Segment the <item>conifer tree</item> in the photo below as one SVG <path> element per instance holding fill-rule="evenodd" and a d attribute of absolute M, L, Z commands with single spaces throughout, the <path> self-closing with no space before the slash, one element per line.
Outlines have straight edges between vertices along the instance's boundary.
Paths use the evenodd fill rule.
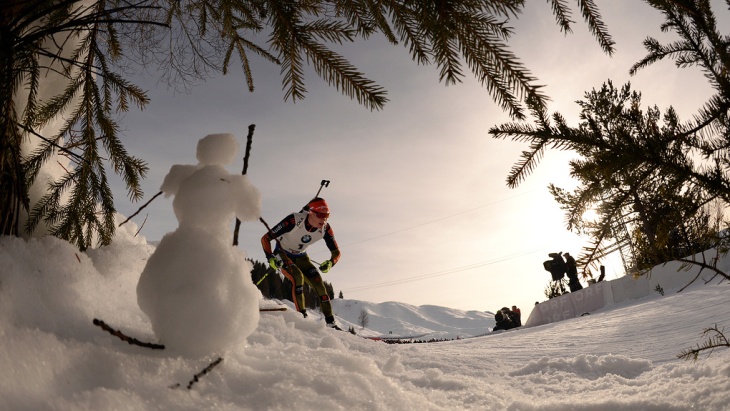
<path fill-rule="evenodd" d="M 513 167 L 507 179 L 508 186 L 515 187 L 535 168 L 546 149 L 574 150 L 581 158 L 570 162 L 571 175 L 578 179 L 581 186 L 571 193 L 551 185 L 550 190 L 566 212 L 568 228 L 579 232 L 589 231 L 594 241 L 579 259 L 583 264 L 594 262 L 608 252 L 606 240 L 614 236 L 615 224 L 627 215 L 652 251 L 645 256 L 667 258 L 657 253 L 668 245 L 673 225 L 688 234 L 688 227 L 681 223 L 694 217 L 702 219 L 703 206 L 716 199 L 727 205 L 730 200 L 730 140 L 728 112 L 730 108 L 730 37 L 718 32 L 715 16 L 708 0 L 681 1 L 675 0 L 647 1 L 665 16 L 664 28 L 675 32 L 682 39 L 664 46 L 651 37 L 643 42 L 648 55 L 632 67 L 631 74 L 663 58 L 674 58 L 677 67 L 699 66 L 716 92 L 691 120 L 682 123 L 673 108 L 669 108 L 662 114 L 656 106 L 641 110 L 641 93 L 631 91 L 629 83 L 620 89 L 615 89 L 610 81 L 599 90 L 586 93 L 585 100 L 578 102 L 581 108 L 580 125 L 571 128 L 560 113 L 548 115 L 544 105 L 528 103 L 535 121 L 534 126 L 519 122 L 513 122 L 494 127 L 489 132 L 495 138 L 508 138 L 529 143 L 530 147 Z M 582 221 L 583 212 L 592 208 L 598 210 L 599 220 L 595 222 Z M 703 229 L 695 227 L 695 232 L 685 242 L 701 241 Z M 661 215 L 651 209 L 658 206 L 673 213 Z"/>

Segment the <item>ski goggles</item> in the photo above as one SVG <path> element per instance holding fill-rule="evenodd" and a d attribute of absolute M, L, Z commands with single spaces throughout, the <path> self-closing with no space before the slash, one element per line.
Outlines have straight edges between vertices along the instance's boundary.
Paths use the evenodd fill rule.
<path fill-rule="evenodd" d="M 313 214 L 317 217 L 321 219 L 324 219 L 329 218 L 329 212 L 322 212 L 312 211 Z"/>

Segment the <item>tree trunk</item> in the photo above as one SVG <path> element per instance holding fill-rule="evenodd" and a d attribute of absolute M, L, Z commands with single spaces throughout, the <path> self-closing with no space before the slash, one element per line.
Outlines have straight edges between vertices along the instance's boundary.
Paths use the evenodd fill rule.
<path fill-rule="evenodd" d="M 0 235 L 12 235 L 16 236 L 20 234 L 19 220 L 21 207 L 28 209 L 29 203 L 24 168 L 21 158 L 21 152 L 22 134 L 18 127 L 17 116 L 13 101 L 15 89 L 17 83 L 14 78 L 14 55 L 13 51 L 14 38 L 8 23 L 20 7 L 21 1 L 13 0 L 4 6 L 0 16 Z"/>

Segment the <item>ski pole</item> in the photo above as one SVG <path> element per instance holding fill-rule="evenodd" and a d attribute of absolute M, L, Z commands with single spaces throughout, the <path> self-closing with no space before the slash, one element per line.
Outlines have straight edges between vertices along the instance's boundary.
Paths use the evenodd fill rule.
<path fill-rule="evenodd" d="M 268 270 L 264 275 L 263 277 L 256 282 L 256 286 L 257 286 L 268 276 L 269 272 Z M 281 259 L 277 259 L 278 263 L 279 261 L 280 266 L 283 266 L 284 264 L 283 260 Z M 275 272 L 280 274 L 281 273 L 281 269 L 279 268 L 277 268 Z"/>
<path fill-rule="evenodd" d="M 263 277 L 262 275 L 262 278 L 256 282 L 256 286 L 257 286 L 268 276 L 269 272 L 267 271 Z"/>

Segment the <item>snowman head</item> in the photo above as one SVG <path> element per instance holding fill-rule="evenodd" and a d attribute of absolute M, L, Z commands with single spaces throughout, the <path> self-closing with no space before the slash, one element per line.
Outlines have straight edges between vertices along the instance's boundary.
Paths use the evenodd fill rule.
<path fill-rule="evenodd" d="M 239 149 L 238 142 L 232 134 L 226 133 L 221 134 L 210 134 L 198 141 L 196 156 L 201 166 L 204 165 L 218 164 L 223 165 L 231 163 L 234 159 Z"/>

